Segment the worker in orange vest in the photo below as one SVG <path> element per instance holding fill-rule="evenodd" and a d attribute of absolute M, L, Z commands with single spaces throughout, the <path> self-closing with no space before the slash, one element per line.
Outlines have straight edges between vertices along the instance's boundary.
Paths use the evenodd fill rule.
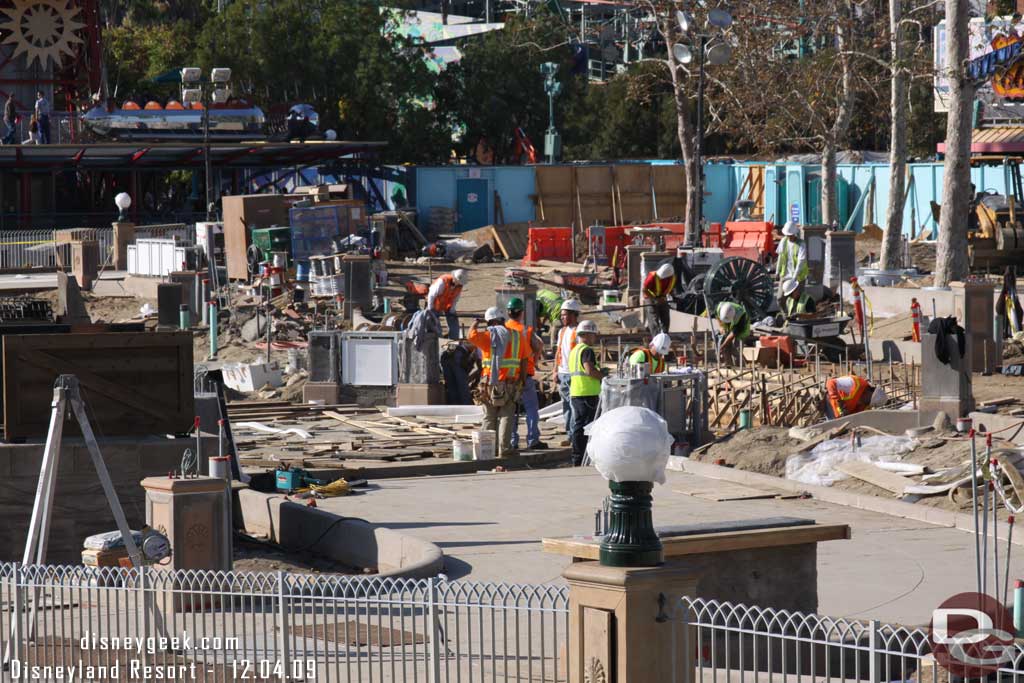
<path fill-rule="evenodd" d="M 677 280 L 674 269 L 671 263 L 664 263 L 655 271 L 648 273 L 643 282 L 642 291 L 643 296 L 652 307 L 655 325 L 651 325 L 651 334 L 668 333 L 670 325 L 670 313 L 668 298 L 675 286 Z"/>
<path fill-rule="evenodd" d="M 476 398 L 484 410 L 483 429 L 493 431 L 497 434 L 497 457 L 505 457 L 512 454 L 512 428 L 516 405 L 521 395 L 528 360 L 529 344 L 518 330 L 506 328 L 504 316 L 498 307 L 491 307 L 486 312 L 484 321 L 476 320 L 468 335 L 468 340 L 480 350 L 483 358 L 481 377 Z"/>
<path fill-rule="evenodd" d="M 519 297 L 512 297 L 508 302 L 506 308 L 508 315 L 507 327 L 517 331 L 522 335 L 528 360 L 523 385 L 522 400 L 523 410 L 525 414 L 527 430 L 527 448 L 533 450 L 548 448 L 540 439 L 539 400 L 535 378 L 536 359 L 543 357 L 544 345 L 532 326 L 526 326 L 523 322 L 525 307 L 524 301 Z M 512 424 L 511 446 L 513 450 L 518 450 L 519 443 L 518 424 L 519 413 L 517 411 Z"/>
<path fill-rule="evenodd" d="M 827 396 L 825 408 L 826 415 L 831 419 L 835 419 L 884 405 L 887 400 L 886 392 L 880 387 L 873 386 L 864 378 L 854 375 L 848 375 L 835 378 L 831 378 L 826 381 L 826 392 Z"/>
<path fill-rule="evenodd" d="M 466 271 L 462 269 L 457 269 L 449 273 L 439 276 L 430 286 L 427 296 L 427 308 L 438 316 L 444 315 L 446 319 L 448 328 L 448 339 L 460 339 L 460 330 L 456 308 L 457 304 L 467 277 Z"/>

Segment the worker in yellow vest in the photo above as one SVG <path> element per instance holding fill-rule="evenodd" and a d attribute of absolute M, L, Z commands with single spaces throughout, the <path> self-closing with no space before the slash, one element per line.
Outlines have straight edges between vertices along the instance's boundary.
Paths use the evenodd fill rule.
<path fill-rule="evenodd" d="M 571 435 L 572 461 L 574 466 L 581 466 L 586 452 L 587 438 L 584 430 L 595 419 L 603 376 L 600 370 L 596 355 L 592 347 L 596 344 L 598 336 L 597 326 L 593 321 L 583 320 L 577 327 L 578 342 L 573 348 L 569 359 L 570 379 L 570 392 L 572 408 L 572 431 Z"/>
<path fill-rule="evenodd" d="M 654 337 L 648 347 L 635 350 L 629 357 L 629 365 L 642 368 L 643 375 L 650 375 L 664 373 L 668 367 L 665 358 L 671 348 L 671 339 L 668 334 L 660 333 Z"/>
<path fill-rule="evenodd" d="M 796 278 L 788 278 L 781 283 L 783 296 L 780 300 L 780 309 L 784 317 L 788 319 L 815 312 L 816 306 L 814 301 L 804 290 L 804 283 Z"/>
<path fill-rule="evenodd" d="M 718 304 L 715 312 L 720 325 L 720 331 L 724 336 L 719 345 L 718 353 L 723 362 L 739 365 L 744 341 L 751 336 L 751 325 L 748 313 L 742 305 L 731 301 L 723 301 Z"/>
<path fill-rule="evenodd" d="M 571 436 L 571 407 L 569 357 L 577 342 L 577 328 L 582 307 L 577 299 L 569 299 L 562 303 L 560 309 L 560 320 L 561 326 L 558 333 L 555 355 L 555 368 L 553 372 L 558 383 L 559 394 L 562 401 L 564 425 L 567 436 Z"/>
<path fill-rule="evenodd" d="M 497 457 L 505 457 L 512 454 L 511 434 L 516 405 L 520 397 L 526 370 L 528 343 L 520 332 L 505 326 L 503 313 L 496 307 L 491 307 L 485 314 L 485 320 L 475 322 L 467 337 L 469 341 L 480 350 L 483 358 L 480 384 L 477 390 L 476 400 L 484 409 L 483 429 L 494 431 L 497 435 Z"/>
<path fill-rule="evenodd" d="M 883 406 L 887 400 L 886 392 L 880 387 L 873 386 L 865 378 L 855 375 L 848 375 L 835 378 L 831 378 L 826 381 L 826 394 L 825 413 L 831 420 L 862 412 L 869 409 Z"/>
<path fill-rule="evenodd" d="M 781 300 L 784 295 L 782 291 L 782 282 L 787 279 L 794 278 L 801 283 L 805 281 L 809 274 L 806 245 L 800 234 L 799 227 L 791 221 L 787 221 L 782 230 L 783 237 L 777 249 L 776 274 L 780 282 L 778 298 Z"/>

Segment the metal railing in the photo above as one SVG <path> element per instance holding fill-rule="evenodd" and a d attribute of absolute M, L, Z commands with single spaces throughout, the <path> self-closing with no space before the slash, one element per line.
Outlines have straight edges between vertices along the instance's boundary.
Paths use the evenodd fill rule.
<path fill-rule="evenodd" d="M 951 679 L 950 674 L 933 657 L 928 633 L 924 630 L 870 621 L 851 620 L 695 598 L 682 598 L 672 621 L 677 630 L 673 643 L 694 657 L 695 680 L 728 683 L 736 681 L 792 683 L 842 681 L 945 683 Z M 989 680 L 1018 683 L 1024 675 L 1024 650 L 1020 644 L 1013 644 L 1006 662 L 989 676 Z M 689 680 L 683 671 L 672 680 Z"/>
<path fill-rule="evenodd" d="M 47 267 L 55 267 L 57 263 L 56 246 L 54 242 L 54 229 L 34 229 L 32 230 L 0 230 L 0 268 Z M 185 223 L 174 223 L 157 225 L 144 225 L 136 227 L 136 238 L 173 238 L 183 245 L 191 245 L 195 243 L 194 231 Z M 114 245 L 113 227 L 94 228 L 99 243 L 100 265 L 106 263 Z M 69 257 L 66 253 L 63 259 L 65 263 L 70 263 Z"/>
<path fill-rule="evenodd" d="M 226 572 L 62 566 L 25 566 L 0 564 L 0 593 L 6 608 L 0 614 L 0 644 L 8 662 L 0 680 L 12 680 L 32 667 L 83 665 L 119 671 L 124 680 L 142 680 L 141 666 L 185 672 L 184 680 L 224 681 L 277 679 L 285 673 L 294 681 L 523 681 L 566 681 L 568 588 L 557 586 L 525 586 L 432 579 L 412 580 L 316 574 Z"/>

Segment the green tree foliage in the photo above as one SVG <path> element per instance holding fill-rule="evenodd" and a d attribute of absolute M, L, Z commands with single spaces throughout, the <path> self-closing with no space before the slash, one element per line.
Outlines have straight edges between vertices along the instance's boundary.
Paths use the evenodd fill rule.
<path fill-rule="evenodd" d="M 172 97 L 177 95 L 178 88 L 172 85 L 158 86 L 151 79 L 169 70 L 180 68 L 190 62 L 194 47 L 192 26 L 183 20 L 169 23 L 129 24 L 106 29 L 103 34 L 103 45 L 109 80 L 110 93 L 118 102 L 128 99 L 147 99 L 153 97 Z"/>

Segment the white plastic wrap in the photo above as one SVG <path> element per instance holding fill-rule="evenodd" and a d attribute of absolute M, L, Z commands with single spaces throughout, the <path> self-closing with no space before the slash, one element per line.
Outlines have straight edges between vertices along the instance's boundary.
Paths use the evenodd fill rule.
<path fill-rule="evenodd" d="M 814 485 L 830 486 L 834 483 L 849 477 L 837 469 L 838 465 L 847 461 L 882 462 L 892 462 L 897 461 L 917 447 L 918 443 L 915 439 L 903 436 L 879 436 L 864 437 L 859 447 L 851 449 L 850 438 L 839 438 L 823 442 L 808 453 L 792 455 L 786 460 L 786 479 Z"/>
<path fill-rule="evenodd" d="M 585 431 L 589 437 L 587 454 L 597 469 L 606 479 L 617 482 L 634 481 L 653 481 L 663 485 L 665 481 L 665 470 L 674 440 L 668 431 L 666 421 L 650 409 L 633 406 L 624 406 L 608 411 L 588 426 Z"/>

